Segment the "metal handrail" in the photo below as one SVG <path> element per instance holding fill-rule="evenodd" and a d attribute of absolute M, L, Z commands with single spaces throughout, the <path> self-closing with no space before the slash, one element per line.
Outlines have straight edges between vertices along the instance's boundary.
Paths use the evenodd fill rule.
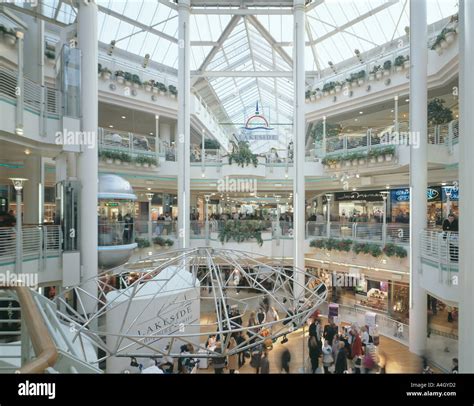
<path fill-rule="evenodd" d="M 19 373 L 45 373 L 48 368 L 54 367 L 58 358 L 58 351 L 49 331 L 46 326 L 28 287 L 24 286 L 0 286 L 0 289 L 14 289 L 18 298 L 21 310 L 21 317 L 24 322 L 36 356 L 36 359 L 29 361 L 19 369 Z"/>

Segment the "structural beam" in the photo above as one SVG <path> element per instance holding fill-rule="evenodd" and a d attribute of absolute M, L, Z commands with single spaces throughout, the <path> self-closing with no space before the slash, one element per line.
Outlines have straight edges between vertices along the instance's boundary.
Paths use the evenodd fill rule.
<path fill-rule="evenodd" d="M 295 307 L 301 305 L 304 300 L 302 296 L 304 291 L 303 287 L 305 282 L 304 272 L 305 266 L 304 250 L 305 242 L 305 180 L 304 176 L 305 154 L 305 0 L 294 0 L 294 16 L 293 39 L 295 45 L 293 50 L 294 54 L 293 76 L 294 90 L 294 126 L 293 124 L 294 164 L 293 195 L 294 231 L 293 239 L 294 247 L 294 257 L 293 261 L 295 269 L 294 279 L 294 297 Z"/>
<path fill-rule="evenodd" d="M 265 77 L 269 78 L 274 77 L 293 78 L 293 73 L 290 71 L 206 71 L 202 72 L 194 71 L 190 74 L 194 77 L 249 77 L 256 78 L 261 77 Z"/>
<path fill-rule="evenodd" d="M 459 90 L 460 98 L 460 112 L 459 116 L 460 128 L 459 146 L 460 156 L 459 164 L 460 188 L 460 214 L 462 221 L 459 222 L 459 288 L 460 292 L 459 309 L 459 373 L 474 373 L 474 351 L 472 340 L 474 333 L 474 275 L 472 268 L 474 261 L 474 251 L 472 247 L 472 236 L 474 224 L 474 217 L 472 213 L 472 199 L 474 195 L 474 185 L 472 179 L 474 164 L 472 157 L 474 150 L 474 138 L 470 135 L 474 124 L 474 83 L 471 78 L 474 59 L 474 51 L 472 43 L 474 39 L 474 3 L 470 0 L 460 0 L 460 44 L 459 48 L 460 70 Z"/>
<path fill-rule="evenodd" d="M 242 8 L 222 8 L 218 9 L 204 8 L 193 8 L 192 11 L 193 14 L 198 15 L 202 14 L 205 15 L 228 15 L 239 16 L 262 15 L 291 15 L 293 14 L 292 10 L 286 9 L 280 9 L 270 8 L 266 9 Z"/>
<path fill-rule="evenodd" d="M 156 29 L 139 22 L 139 21 L 135 20 L 124 15 L 116 12 L 106 7 L 102 6 L 98 6 L 99 11 L 137 27 L 144 31 L 155 35 L 165 39 L 173 43 L 178 43 L 178 39 L 174 37 L 164 33 Z"/>
<path fill-rule="evenodd" d="M 428 59 L 427 36 L 427 9 L 426 0 L 411 1 L 410 8 L 410 58 L 411 62 L 410 75 L 410 92 L 409 115 L 410 131 L 419 135 L 419 145 L 411 145 L 410 150 L 410 239 L 411 243 L 410 262 L 410 278 L 409 341 L 409 351 L 422 356 L 426 349 L 427 327 L 427 294 L 421 284 L 421 235 L 427 224 L 426 217 L 427 197 L 426 193 L 427 187 L 427 66 Z"/>
<path fill-rule="evenodd" d="M 190 69 L 190 0 L 178 0 L 178 34 L 179 38 L 178 61 L 178 92 L 180 96 L 178 99 L 178 121 L 177 125 L 178 167 L 177 185 L 178 189 L 178 232 L 179 244 L 181 248 L 189 248 L 190 240 L 190 180 L 191 176 L 190 171 L 190 100 L 191 96 Z"/>
<path fill-rule="evenodd" d="M 327 39 L 336 34 L 344 31 L 348 28 L 357 24 L 367 18 L 374 15 L 399 2 L 399 0 L 391 0 L 365 13 L 354 19 L 350 20 L 346 23 L 329 32 L 314 40 L 309 42 L 309 45 L 313 45 L 322 42 Z"/>

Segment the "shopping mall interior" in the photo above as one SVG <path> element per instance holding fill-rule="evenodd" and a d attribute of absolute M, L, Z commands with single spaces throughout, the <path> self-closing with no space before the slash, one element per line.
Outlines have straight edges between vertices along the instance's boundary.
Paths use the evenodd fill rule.
<path fill-rule="evenodd" d="M 226 0 L 40 0 L 0 2 L 0 373 L 312 374 L 474 373 L 474 285 L 472 240 L 474 227 L 473 137 L 467 135 L 474 126 L 474 45 L 474 2 L 465 0 Z"/>

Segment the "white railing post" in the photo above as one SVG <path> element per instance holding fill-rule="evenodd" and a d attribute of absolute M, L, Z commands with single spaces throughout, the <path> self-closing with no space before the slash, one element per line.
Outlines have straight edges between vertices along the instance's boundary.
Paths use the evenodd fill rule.
<path fill-rule="evenodd" d="M 453 153 L 453 129 L 454 121 L 450 121 L 448 125 L 448 141 L 447 139 L 448 147 L 448 151 L 451 156 Z"/>
<path fill-rule="evenodd" d="M 438 233 L 437 236 L 438 247 L 437 248 L 437 259 L 439 275 L 439 282 L 442 283 L 443 281 L 443 275 L 441 259 L 441 249 L 443 238 L 443 233 Z"/>

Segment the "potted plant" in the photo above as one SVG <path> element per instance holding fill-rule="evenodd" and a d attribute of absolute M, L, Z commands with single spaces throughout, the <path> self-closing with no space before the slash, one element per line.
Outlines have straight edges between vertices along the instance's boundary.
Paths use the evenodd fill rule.
<path fill-rule="evenodd" d="M 153 80 L 150 81 L 150 82 L 152 86 L 152 93 L 154 94 L 158 94 L 159 92 L 159 88 L 158 90 L 157 83 Z"/>
<path fill-rule="evenodd" d="M 317 88 L 313 93 L 314 96 L 314 93 L 317 100 L 318 100 L 322 98 L 322 93 L 320 89 L 321 88 Z"/>
<path fill-rule="evenodd" d="M 119 165 L 121 165 L 122 162 L 121 157 L 122 159 L 122 154 L 120 153 L 114 153 L 113 156 L 114 160 L 114 164 Z"/>
<path fill-rule="evenodd" d="M 45 56 L 47 60 L 47 61 L 52 62 L 54 63 L 56 56 L 55 44 L 49 44 L 51 43 L 46 42 L 45 47 Z"/>
<path fill-rule="evenodd" d="M 351 166 L 351 162 L 350 155 L 346 155 L 346 157 L 345 155 L 343 159 L 344 165 L 345 167 L 349 167 Z"/>
<path fill-rule="evenodd" d="M 98 65 L 98 75 L 100 78 L 102 70 L 102 66 L 99 62 Z"/>
<path fill-rule="evenodd" d="M 307 102 L 310 101 L 311 95 L 312 94 L 311 90 L 306 90 L 305 93 L 305 99 Z"/>
<path fill-rule="evenodd" d="M 143 84 L 143 85 L 145 89 L 145 91 L 150 92 L 152 92 L 152 85 L 151 81 L 145 81 Z"/>
<path fill-rule="evenodd" d="M 380 80 L 382 78 L 383 74 L 383 70 L 381 65 L 377 65 L 375 66 L 374 67 L 375 78 L 378 80 Z"/>
<path fill-rule="evenodd" d="M 129 72 L 125 72 L 124 75 L 124 82 L 126 86 L 130 87 L 132 84 L 132 74 Z"/>
<path fill-rule="evenodd" d="M 115 72 L 116 81 L 120 84 L 123 84 L 125 79 L 124 80 L 125 76 L 125 72 L 120 70 Z"/>
<path fill-rule="evenodd" d="M 359 86 L 362 86 L 364 84 L 365 80 L 366 72 L 365 70 L 362 70 L 358 72 L 357 77 L 357 82 Z"/>
<path fill-rule="evenodd" d="M 375 164 L 377 162 L 377 158 L 378 152 L 376 149 L 373 149 L 369 151 L 368 155 L 369 161 L 371 164 Z"/>
<path fill-rule="evenodd" d="M 101 72 L 101 77 L 105 80 L 109 80 L 111 76 L 112 72 L 106 67 L 104 67 Z"/>
<path fill-rule="evenodd" d="M 166 86 L 162 83 L 161 82 L 157 82 L 156 85 L 157 89 L 158 87 L 159 92 L 161 95 L 165 95 L 167 90 Z"/>
<path fill-rule="evenodd" d="M 177 88 L 173 85 L 169 85 L 168 88 L 169 93 L 172 98 L 176 98 L 178 93 Z"/>
<path fill-rule="evenodd" d="M 405 58 L 403 66 L 406 70 L 410 68 L 410 61 L 409 56 L 408 54 Z"/>
<path fill-rule="evenodd" d="M 336 163 L 336 169 L 340 169 L 342 166 L 342 156 L 338 156 L 334 158 Z"/>
<path fill-rule="evenodd" d="M 132 158 L 128 153 L 124 152 L 122 152 L 120 158 L 124 166 L 129 166 L 132 160 Z"/>
<path fill-rule="evenodd" d="M 358 154 L 356 153 L 352 153 L 350 156 L 351 161 L 351 165 L 355 167 L 356 166 L 358 166 Z"/>
<path fill-rule="evenodd" d="M 392 64 L 391 60 L 388 60 L 384 62 L 383 67 L 383 76 L 389 76 L 391 71 L 392 65 Z"/>
<path fill-rule="evenodd" d="M 389 146 L 383 150 L 383 153 L 385 157 L 385 161 L 389 162 L 392 161 L 393 157 L 395 153 L 395 146 Z"/>
<path fill-rule="evenodd" d="M 14 46 L 16 43 L 16 39 L 17 39 L 16 35 L 16 31 L 13 29 L 8 29 L 4 27 L 3 34 L 5 41 L 7 45 Z"/>
<path fill-rule="evenodd" d="M 366 162 L 366 154 L 362 153 L 358 156 L 358 161 L 359 165 L 364 165 Z"/>
<path fill-rule="evenodd" d="M 444 29 L 445 33 L 445 39 L 448 44 L 450 44 L 454 42 L 456 33 L 456 29 L 454 28 L 446 28 Z"/>
<path fill-rule="evenodd" d="M 334 86 L 336 94 L 337 93 L 341 92 L 342 88 L 342 83 L 340 82 L 335 82 L 335 86 Z"/>
<path fill-rule="evenodd" d="M 110 151 L 104 151 L 102 154 L 102 155 L 105 160 L 107 164 L 113 164 L 113 153 Z"/>
<path fill-rule="evenodd" d="M 403 63 L 404 65 L 405 57 L 402 55 L 400 55 L 395 58 L 394 64 L 396 72 L 400 72 L 403 68 Z"/>
<path fill-rule="evenodd" d="M 137 155 L 139 156 L 135 157 L 134 162 L 136 167 L 142 167 L 143 165 L 143 156 Z"/>
<path fill-rule="evenodd" d="M 141 81 L 138 75 L 134 74 L 131 77 L 131 81 L 134 88 L 139 88 L 141 84 Z"/>

